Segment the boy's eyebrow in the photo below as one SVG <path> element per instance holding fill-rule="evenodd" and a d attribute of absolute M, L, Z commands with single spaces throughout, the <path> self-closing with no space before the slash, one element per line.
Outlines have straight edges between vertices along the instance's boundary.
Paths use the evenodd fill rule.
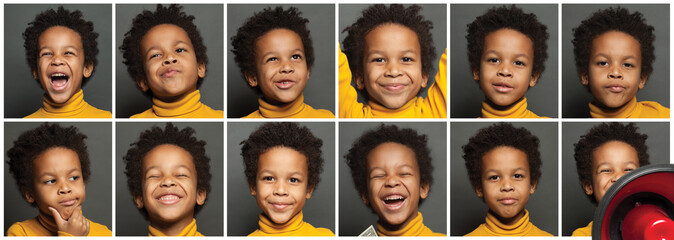
<path fill-rule="evenodd" d="M 276 52 L 278 51 L 268 51 L 264 53 L 261 56 L 263 57 L 267 55 L 274 54 L 278 53 Z M 297 49 L 292 49 L 291 52 L 299 51 L 301 52 L 305 52 L 300 48 L 295 48 Z"/>
<path fill-rule="evenodd" d="M 73 45 L 68 45 L 63 47 L 64 48 L 69 48 L 80 49 L 75 46 Z M 41 48 L 39 48 L 39 51 L 42 51 L 44 49 L 48 49 L 51 47 L 45 46 Z"/>
<path fill-rule="evenodd" d="M 274 171 L 267 169 L 265 169 L 259 172 L 260 174 L 263 173 L 275 173 Z M 302 172 L 300 171 L 293 171 L 295 172 L 291 172 L 290 175 L 293 175 L 300 174 L 301 176 Z"/>
<path fill-rule="evenodd" d="M 638 57 L 631 55 L 627 55 L 629 56 L 626 56 L 622 58 L 623 60 L 628 59 L 635 59 Z M 593 57 L 602 57 L 609 58 L 609 56 L 605 54 L 602 53 L 599 53 Z"/>
<path fill-rule="evenodd" d="M 150 45 L 152 46 L 148 48 L 146 52 L 148 52 L 154 49 L 159 48 L 158 44 L 153 44 L 155 45 Z M 187 42 L 180 40 L 177 41 L 173 43 L 174 46 L 180 44 L 187 44 Z"/>
<path fill-rule="evenodd" d="M 501 52 L 491 49 L 490 49 L 486 51 L 485 50 L 483 54 L 492 53 L 496 54 L 500 54 Z M 516 54 L 515 57 L 522 57 L 529 58 L 529 56 L 528 55 L 524 53 L 519 53 L 521 54 Z"/>
<path fill-rule="evenodd" d="M 369 50 L 366 55 L 375 54 L 384 54 L 385 52 L 386 51 L 379 50 L 373 49 L 375 50 Z M 413 50 L 415 49 L 408 49 L 400 52 L 404 53 L 402 54 L 407 53 L 412 53 L 416 54 L 418 52 Z"/>
<path fill-rule="evenodd" d="M 39 177 L 48 176 L 52 176 L 57 175 L 51 172 L 45 172 L 41 174 L 40 173 Z M 73 169 L 67 170 L 68 175 L 69 174 L 73 172 L 78 171 L 82 172 L 81 171 L 81 169 L 75 168 L 71 168 Z"/>

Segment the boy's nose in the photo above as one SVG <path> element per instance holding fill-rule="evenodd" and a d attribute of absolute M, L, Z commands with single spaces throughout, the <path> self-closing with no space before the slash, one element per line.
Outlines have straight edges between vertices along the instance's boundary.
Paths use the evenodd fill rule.
<path fill-rule="evenodd" d="M 397 77 L 402 75 L 402 73 L 399 68 L 398 64 L 394 63 L 395 62 L 391 62 L 387 64 L 386 75 L 386 76 L 391 77 Z"/>
<path fill-rule="evenodd" d="M 54 56 L 51 61 L 51 65 L 56 66 L 65 64 L 64 63 L 64 62 L 62 58 L 58 56 Z"/>
<path fill-rule="evenodd" d="M 274 190 L 273 194 L 279 196 L 285 196 L 288 194 L 287 191 L 285 184 L 282 182 L 277 182 L 274 186 Z"/>
<path fill-rule="evenodd" d="M 607 76 L 611 79 L 622 79 L 622 74 L 618 67 L 613 67 L 609 72 L 609 76 Z"/>
<path fill-rule="evenodd" d="M 505 180 L 503 180 L 501 186 L 501 190 L 502 192 L 506 192 L 513 191 L 514 189 L 513 185 L 512 185 L 511 181 Z"/>
<path fill-rule="evenodd" d="M 284 61 L 283 63 L 282 61 L 282 66 L 280 70 L 281 73 L 290 73 L 294 72 L 294 68 L 292 64 L 288 61 Z"/>
<path fill-rule="evenodd" d="M 71 189 L 69 185 L 64 183 L 60 185 L 58 190 L 59 192 L 59 194 L 66 194 L 71 193 L 72 190 Z"/>
<path fill-rule="evenodd" d="M 161 186 L 164 187 L 171 187 L 176 186 L 175 182 L 174 181 L 171 177 L 165 177 L 162 179 Z"/>
<path fill-rule="evenodd" d="M 400 185 L 400 180 L 396 177 L 398 176 L 389 176 L 391 177 L 387 177 L 385 181 L 385 185 L 388 187 L 395 187 Z"/>
<path fill-rule="evenodd" d="M 503 65 L 499 70 L 497 74 L 502 77 L 512 77 L 512 70 L 510 68 L 509 64 L 503 64 Z"/>
<path fill-rule="evenodd" d="M 172 57 L 170 57 L 164 60 L 164 65 L 174 64 L 177 63 L 177 59 Z"/>

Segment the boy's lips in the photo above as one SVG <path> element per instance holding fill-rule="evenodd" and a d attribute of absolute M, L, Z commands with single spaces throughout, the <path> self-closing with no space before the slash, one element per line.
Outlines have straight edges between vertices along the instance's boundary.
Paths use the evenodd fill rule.
<path fill-rule="evenodd" d="M 49 74 L 49 77 L 51 88 L 56 91 L 62 91 L 66 89 L 68 85 L 69 80 L 69 76 L 67 74 L 60 72 L 56 72 Z"/>
<path fill-rule="evenodd" d="M 393 211 L 401 209 L 406 202 L 407 198 L 407 197 L 400 194 L 390 194 L 381 198 L 381 200 L 384 204 L 384 205 L 388 210 Z"/>
<path fill-rule="evenodd" d="M 296 81 L 288 79 L 281 79 L 283 80 L 274 81 L 274 84 L 277 88 L 282 89 L 288 89 L 292 87 L 296 84 Z"/>
<path fill-rule="evenodd" d="M 72 206 L 76 204 L 78 200 L 76 199 L 67 199 L 59 202 L 60 205 L 68 207 L 68 206 Z"/>
<path fill-rule="evenodd" d="M 161 76 L 167 78 L 173 77 L 174 76 L 179 73 L 180 73 L 180 71 L 174 68 L 169 68 L 167 69 L 161 73 Z"/>
<path fill-rule="evenodd" d="M 178 195 L 169 193 L 170 194 L 163 194 L 156 198 L 159 202 L 160 203 L 164 205 L 172 205 L 177 203 L 181 201 L 183 197 Z"/>
<path fill-rule="evenodd" d="M 625 91 L 626 88 L 624 86 L 617 84 L 611 84 L 606 87 L 610 92 L 615 93 L 620 93 L 624 91 Z"/>
<path fill-rule="evenodd" d="M 516 203 L 517 201 L 517 199 L 511 197 L 508 197 L 504 198 L 498 199 L 498 202 L 504 205 L 512 205 Z"/>
<path fill-rule="evenodd" d="M 408 85 L 410 84 L 403 81 L 394 80 L 394 81 L 381 82 L 377 84 L 383 88 L 390 92 L 394 92 L 395 93 L 403 91 Z"/>
<path fill-rule="evenodd" d="M 278 202 L 270 202 L 270 204 L 273 208 L 273 210 L 278 211 L 283 211 L 289 208 L 292 204 L 288 203 Z"/>
<path fill-rule="evenodd" d="M 503 82 L 496 82 L 498 83 L 493 83 L 492 85 L 495 90 L 500 93 L 507 93 L 513 91 L 514 89 L 510 84 Z"/>

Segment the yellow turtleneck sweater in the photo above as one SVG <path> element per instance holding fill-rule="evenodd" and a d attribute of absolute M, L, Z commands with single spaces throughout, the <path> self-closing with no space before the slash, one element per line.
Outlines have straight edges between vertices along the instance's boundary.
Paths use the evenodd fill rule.
<path fill-rule="evenodd" d="M 40 213 L 37 217 L 21 222 L 17 222 L 11 225 L 7 231 L 7 236 L 73 236 L 73 235 L 58 230 L 52 216 L 45 216 Z M 105 226 L 88 220 L 90 228 L 87 236 L 112 236 L 112 232 Z"/>
<path fill-rule="evenodd" d="M 189 237 L 200 236 L 204 236 L 204 235 L 198 232 L 197 229 L 196 221 L 194 218 L 191 223 L 186 226 L 179 234 L 174 236 L 185 236 Z M 159 230 L 151 226 L 148 226 L 149 230 L 149 236 L 168 236 Z"/>
<path fill-rule="evenodd" d="M 156 98 L 152 99 L 153 104 L 152 108 L 138 114 L 131 116 L 131 118 L 223 118 L 225 113 L 221 110 L 215 110 L 200 102 L 200 90 L 190 93 L 183 98 L 175 102 L 168 103 Z"/>
<path fill-rule="evenodd" d="M 98 109 L 85 102 L 83 98 L 83 91 L 80 89 L 64 103 L 55 103 L 51 101 L 47 95 L 43 95 L 43 107 L 39 109 L 35 112 L 25 117 L 26 118 L 112 118 L 111 112 Z"/>
<path fill-rule="evenodd" d="M 301 210 L 298 214 L 297 214 L 287 222 L 283 224 L 277 224 L 273 222 L 263 214 L 260 214 L 260 219 L 258 223 L 260 228 L 256 230 L 247 236 L 335 236 L 333 232 L 326 228 L 317 228 L 308 223 L 303 221 L 303 214 Z"/>
<path fill-rule="evenodd" d="M 489 105 L 486 101 L 482 103 L 482 118 L 547 118 L 545 117 L 541 117 L 527 109 L 528 106 L 526 96 L 523 99 L 515 104 L 510 108 L 506 110 L 498 110 Z"/>
<path fill-rule="evenodd" d="M 606 112 L 602 109 L 592 103 L 589 103 L 590 113 L 593 118 L 670 118 L 670 109 L 663 106 L 656 102 L 651 101 L 647 101 L 637 102 L 636 97 L 635 97 L 632 99 L 622 107 L 614 112 Z"/>
<path fill-rule="evenodd" d="M 592 221 L 585 227 L 579 228 L 573 231 L 572 236 L 591 236 L 592 234 L 592 227 L 593 223 Z"/>
<path fill-rule="evenodd" d="M 422 213 L 418 212 L 417 216 L 410 222 L 402 228 L 398 230 L 388 230 L 378 223 L 377 224 L 377 234 L 380 236 L 446 236 L 446 234 L 438 233 L 434 232 L 423 224 L 423 220 Z"/>
<path fill-rule="evenodd" d="M 261 98 L 258 100 L 259 104 L 259 109 L 243 118 L 336 118 L 329 110 L 319 109 L 318 110 L 304 103 L 304 98 L 302 93 L 297 99 L 290 103 L 286 104 L 282 106 L 276 106 L 268 103 Z"/>
<path fill-rule="evenodd" d="M 512 225 L 506 225 L 502 223 L 489 211 L 486 218 L 485 223 L 481 225 L 473 231 L 465 236 L 553 236 L 553 235 L 542 230 L 533 225 L 529 220 L 529 213 L 525 208 L 525 213 L 523 217 L 514 224 Z"/>
<path fill-rule="evenodd" d="M 435 81 L 428 90 L 428 94 L 426 98 L 417 97 L 412 99 L 399 109 L 389 109 L 373 102 L 368 102 L 368 104 L 362 104 L 357 101 L 358 95 L 357 91 L 351 86 L 352 75 L 346 55 L 339 49 L 339 114 L 340 118 L 447 118 L 447 103 L 446 99 L 447 93 L 447 70 L 446 66 L 447 62 L 447 51 L 442 55 L 439 63 L 438 72 L 435 77 Z"/>

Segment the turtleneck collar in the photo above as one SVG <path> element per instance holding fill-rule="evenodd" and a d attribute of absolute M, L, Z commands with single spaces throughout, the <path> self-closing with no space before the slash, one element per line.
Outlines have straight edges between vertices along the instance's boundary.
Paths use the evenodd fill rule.
<path fill-rule="evenodd" d="M 423 217 L 421 213 L 417 211 L 417 216 L 413 219 L 405 226 L 400 229 L 396 230 L 388 230 L 382 225 L 378 222 L 377 225 L 377 234 L 380 236 L 422 236 L 439 235 L 433 233 L 430 229 L 423 224 Z"/>
<path fill-rule="evenodd" d="M 197 231 L 196 219 L 193 219 L 190 224 L 189 224 L 184 228 L 182 230 L 177 236 L 203 236 L 202 234 Z M 149 227 L 148 225 L 149 232 L 149 236 L 168 236 L 156 228 L 155 228 L 150 225 Z"/>
<path fill-rule="evenodd" d="M 169 118 L 174 117 L 184 117 L 189 114 L 198 111 L 203 105 L 200 101 L 200 92 L 201 91 L 197 90 L 193 92 L 188 94 L 181 99 L 175 102 L 164 102 L 157 98 L 152 98 L 153 105 L 152 107 L 153 111 L 157 116 Z"/>
<path fill-rule="evenodd" d="M 43 107 L 46 112 L 54 114 L 58 114 L 64 116 L 69 116 L 76 115 L 82 112 L 87 104 L 83 98 L 83 91 L 84 90 L 80 89 L 64 103 L 55 103 L 49 98 L 47 94 L 43 94 Z"/>
<path fill-rule="evenodd" d="M 266 118 L 286 118 L 291 117 L 303 111 L 305 107 L 303 94 L 300 94 L 297 99 L 289 103 L 283 105 L 277 106 L 278 105 L 273 105 L 265 101 L 261 98 L 258 99 L 259 105 L 259 110 L 261 115 Z"/>
<path fill-rule="evenodd" d="M 636 97 L 634 97 L 623 106 L 615 110 L 611 111 L 606 111 L 598 106 L 592 103 L 592 102 L 588 104 L 590 109 L 590 113 L 593 118 L 623 118 L 638 117 L 641 111 L 641 109 L 637 102 Z"/>
<path fill-rule="evenodd" d="M 489 210 L 486 219 L 486 225 L 487 229 L 501 236 L 525 236 L 528 232 L 532 230 L 533 226 L 529 220 L 529 213 L 525 208 L 524 212 L 524 216 L 512 225 L 508 225 L 501 223 L 495 215 Z"/>
<path fill-rule="evenodd" d="M 485 100 L 482 104 L 482 118 L 538 118 L 540 117 L 527 109 L 528 106 L 526 97 L 523 97 L 520 101 L 514 104 L 511 108 L 504 110 L 500 110 L 496 109 L 489 104 Z"/>
<path fill-rule="evenodd" d="M 409 101 L 401 107 L 397 109 L 390 109 L 373 101 L 369 101 L 368 104 L 372 110 L 372 116 L 375 118 L 412 118 L 421 116 L 421 108 L 415 108 L 418 97 L 415 97 Z"/>
<path fill-rule="evenodd" d="M 37 217 L 36 217 L 40 225 L 47 230 L 54 236 L 56 236 L 58 232 L 58 228 L 53 218 L 53 216 L 50 216 L 45 214 L 40 211 Z"/>
<path fill-rule="evenodd" d="M 301 211 L 285 223 L 281 224 L 275 223 L 269 219 L 266 215 L 260 213 L 260 219 L 258 223 L 261 231 L 266 234 L 278 236 L 284 236 L 288 235 L 288 236 L 302 228 L 306 224 L 303 220 L 303 212 Z"/>

